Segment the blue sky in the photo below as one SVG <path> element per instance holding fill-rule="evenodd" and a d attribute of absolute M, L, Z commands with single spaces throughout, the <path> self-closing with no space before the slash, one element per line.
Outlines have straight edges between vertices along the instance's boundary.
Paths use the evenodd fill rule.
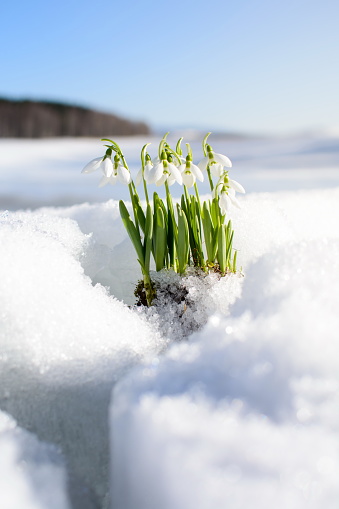
<path fill-rule="evenodd" d="M 77 0 L 1 2 L 0 59 L 1 70 L 0 95 L 5 97 L 48 99 L 72 102 L 146 121 L 152 125 L 171 129 L 175 126 L 256 133 L 283 133 L 326 128 L 339 128 L 339 68 L 338 64 L 339 44 L 339 3 L 335 0 L 237 0 L 229 1 L 173 0 L 169 2 L 150 0 L 139 1 Z"/>

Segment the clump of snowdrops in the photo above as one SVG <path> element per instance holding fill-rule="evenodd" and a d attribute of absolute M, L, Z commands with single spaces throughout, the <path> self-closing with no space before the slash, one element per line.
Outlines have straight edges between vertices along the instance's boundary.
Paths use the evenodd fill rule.
<path fill-rule="evenodd" d="M 151 257 L 153 258 L 156 271 L 171 269 L 182 276 L 192 266 L 206 273 L 213 271 L 223 276 L 237 272 L 237 252 L 233 247 L 234 232 L 228 214 L 231 205 L 240 206 L 235 196 L 236 192 L 245 193 L 244 188 L 237 182 L 229 178 L 229 170 L 232 166 L 230 159 L 224 155 L 216 153 L 207 141 L 209 132 L 202 143 L 204 157 L 197 165 L 193 163 L 193 154 L 190 145 L 186 143 L 187 153 L 185 157 L 181 147 L 182 137 L 174 149 L 169 145 L 166 134 L 160 142 L 157 157 L 152 159 L 147 150 L 150 143 L 144 145 L 141 151 L 141 167 L 134 183 L 122 150 L 115 141 L 104 138 L 106 151 L 103 157 L 98 157 L 87 164 L 82 172 L 89 173 L 101 169 L 103 176 L 98 187 L 119 182 L 128 186 L 132 205 L 132 218 L 123 200 L 119 202 L 121 217 L 136 252 L 143 276 L 142 285 L 148 307 L 152 304 L 156 291 L 150 276 Z M 211 199 L 201 202 L 197 182 L 203 182 L 207 175 L 212 193 Z M 176 183 L 184 187 L 180 202 L 174 204 L 169 187 Z M 147 186 L 151 184 L 165 187 L 166 199 L 165 201 L 155 191 L 151 201 Z M 143 182 L 145 207 L 142 206 L 137 187 Z"/>

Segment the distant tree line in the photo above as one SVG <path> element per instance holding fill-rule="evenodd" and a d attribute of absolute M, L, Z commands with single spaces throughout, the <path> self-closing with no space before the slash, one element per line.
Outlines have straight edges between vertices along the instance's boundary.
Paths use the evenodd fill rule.
<path fill-rule="evenodd" d="M 79 136 L 110 137 L 118 135 L 126 135 L 149 134 L 150 130 L 144 122 L 135 122 L 124 119 L 113 114 L 108 114 L 77 106 L 54 102 L 23 100 L 17 101 L 0 98 L 0 137 L 36 138 L 66 136 Z"/>

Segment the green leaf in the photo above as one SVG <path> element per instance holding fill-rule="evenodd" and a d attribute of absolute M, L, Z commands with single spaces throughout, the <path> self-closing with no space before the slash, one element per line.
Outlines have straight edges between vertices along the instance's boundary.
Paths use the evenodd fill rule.
<path fill-rule="evenodd" d="M 156 270 L 159 271 L 165 266 L 165 257 L 167 248 L 165 223 L 162 208 L 158 205 L 156 212 L 156 221 L 154 226 L 155 228 L 155 250 L 154 255 L 156 267 Z"/>
<path fill-rule="evenodd" d="M 145 269 L 145 265 L 144 252 L 139 233 L 130 217 L 127 209 L 123 201 L 119 200 L 119 206 L 120 214 L 124 225 L 130 238 L 137 253 L 138 258 L 139 262 L 143 269 Z"/>
<path fill-rule="evenodd" d="M 226 271 L 227 266 L 226 245 L 226 226 L 221 224 L 218 230 L 218 246 L 217 257 L 221 273 L 225 273 Z"/>
<path fill-rule="evenodd" d="M 231 264 L 230 260 L 231 258 L 232 247 L 234 231 L 232 230 L 227 247 L 226 256 L 226 262 L 229 267 Z"/>
<path fill-rule="evenodd" d="M 145 233 L 145 222 L 146 220 L 144 212 L 141 206 L 140 205 L 140 200 L 138 195 L 134 194 L 132 196 L 132 204 L 134 211 L 134 213 L 143 232 Z"/>
<path fill-rule="evenodd" d="M 206 249 L 208 262 L 214 263 L 215 253 L 213 247 L 213 238 L 214 230 L 212 221 L 208 206 L 205 201 L 203 205 L 202 222 Z"/>
<path fill-rule="evenodd" d="M 217 228 L 221 223 L 221 214 L 219 205 L 218 200 L 217 198 L 213 198 L 210 210 L 213 223 L 214 227 Z"/>
<path fill-rule="evenodd" d="M 233 260 L 233 264 L 232 269 L 235 274 L 237 270 L 237 251 L 234 252 Z"/>
<path fill-rule="evenodd" d="M 177 251 L 179 271 L 180 275 L 184 273 L 186 269 L 188 264 L 189 248 L 189 238 L 188 223 L 185 214 L 177 203 L 178 219 L 178 234 Z"/>
<path fill-rule="evenodd" d="M 152 249 L 153 227 L 153 215 L 151 207 L 149 203 L 147 206 L 146 213 L 145 235 L 144 244 L 144 261 L 145 269 L 147 273 L 149 272 L 150 264 L 150 256 Z"/>

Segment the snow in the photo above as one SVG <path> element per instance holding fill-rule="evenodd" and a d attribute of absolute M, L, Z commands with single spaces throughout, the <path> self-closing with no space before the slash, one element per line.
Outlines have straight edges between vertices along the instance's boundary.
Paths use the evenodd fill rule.
<path fill-rule="evenodd" d="M 40 439 L 55 443 L 61 447 L 72 475 L 71 489 L 79 507 L 86 507 L 81 497 L 86 495 L 86 490 L 95 491 L 89 495 L 95 500 L 105 498 L 107 491 L 108 438 L 107 423 L 107 411 L 111 388 L 116 380 L 127 368 L 148 356 L 153 356 L 167 343 L 145 320 L 107 292 L 102 285 L 93 286 L 89 277 L 85 275 L 80 261 L 86 259 L 86 251 L 90 250 L 91 238 L 81 232 L 76 222 L 70 219 L 37 212 L 3 213 L 0 219 L 0 243 L 5 247 L 0 254 L 0 304 L 1 316 L 0 339 L 0 394 L 1 408 L 11 414 L 21 426 L 34 431 Z"/>
<path fill-rule="evenodd" d="M 266 140 L 233 141 L 227 154 L 235 161 L 233 176 L 252 192 L 239 198 L 243 208 L 232 213 L 238 259 L 245 277 L 235 276 L 214 282 L 215 275 L 202 280 L 190 276 L 185 282 L 190 304 L 167 303 L 161 294 L 156 309 L 128 308 L 134 301 L 133 290 L 141 274 L 134 252 L 119 217 L 117 195 L 121 188 L 109 188 L 106 195 L 92 187 L 99 175 L 80 176 L 81 165 L 97 155 L 101 144 L 92 140 L 48 140 L 24 141 L 28 171 L 19 180 L 19 163 L 9 158 L 19 140 L 1 140 L 4 156 L 0 164 L 5 191 L 22 203 L 27 197 L 38 203 L 73 190 L 70 205 L 0 213 L 0 508 L 12 508 L 140 509 L 206 509 L 337 508 L 339 463 L 338 445 L 339 329 L 338 307 L 339 237 L 337 223 L 339 204 L 338 141 L 333 138 L 272 140 L 269 149 Z M 140 138 L 127 143 L 136 170 Z M 90 196 L 104 202 L 75 204 L 75 200 Z M 157 276 L 173 284 L 173 275 L 164 273 Z M 111 466 L 111 494 L 109 498 L 109 462 Z M 35 188 L 41 179 L 42 189 Z"/>
<path fill-rule="evenodd" d="M 33 435 L 19 428 L 13 419 L 5 413 L 0 411 L 0 503 L 1 509 L 16 509 L 20 508 L 31 509 L 69 509 L 70 507 L 66 491 L 66 472 L 59 453 L 55 447 L 39 442 Z"/>
<path fill-rule="evenodd" d="M 323 191 L 253 195 L 243 198 L 243 209 L 234 220 L 240 257 L 245 271 L 241 298 L 237 299 L 228 314 L 218 312 L 211 315 L 206 326 L 183 343 L 175 344 L 153 362 L 136 370 L 117 384 L 113 394 L 111 412 L 112 469 L 113 507 L 128 509 L 161 507 L 166 509 L 217 508 L 337 508 L 339 463 L 338 446 L 339 416 L 338 412 L 339 364 L 339 293 L 334 281 L 339 280 L 339 237 L 336 227 L 339 205 L 339 189 Z"/>

